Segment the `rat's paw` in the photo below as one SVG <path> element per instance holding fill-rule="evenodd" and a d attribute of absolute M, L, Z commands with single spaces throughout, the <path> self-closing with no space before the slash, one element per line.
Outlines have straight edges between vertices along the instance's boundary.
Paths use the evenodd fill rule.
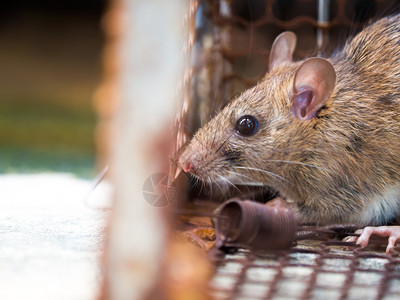
<path fill-rule="evenodd" d="M 393 249 L 395 245 L 396 241 L 400 241 L 400 226 L 381 226 L 377 227 L 366 227 L 363 229 L 358 230 L 354 233 L 360 234 L 360 235 L 357 240 L 356 244 L 361 246 L 364 247 L 368 245 L 371 235 L 377 235 L 383 237 L 388 237 L 388 244 L 386 250 L 386 254 L 389 254 L 391 249 Z"/>

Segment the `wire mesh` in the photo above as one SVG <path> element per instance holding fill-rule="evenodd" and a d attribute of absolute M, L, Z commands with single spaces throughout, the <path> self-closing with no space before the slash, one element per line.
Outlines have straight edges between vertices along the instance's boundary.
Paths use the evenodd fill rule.
<path fill-rule="evenodd" d="M 210 283 L 212 294 L 215 299 L 377 299 L 400 299 L 400 261 L 397 248 L 393 255 L 386 255 L 381 251 L 385 243 L 383 240 L 375 240 L 372 246 L 362 249 L 351 243 L 340 240 L 333 225 L 331 229 L 324 229 L 316 227 L 301 227 L 298 232 L 307 231 L 306 239 L 299 239 L 297 243 L 288 250 L 279 252 L 257 252 L 241 249 L 234 253 L 214 254 L 214 259 L 217 265 L 217 271 Z M 340 236 L 348 234 L 353 235 L 353 226 L 340 226 Z"/>

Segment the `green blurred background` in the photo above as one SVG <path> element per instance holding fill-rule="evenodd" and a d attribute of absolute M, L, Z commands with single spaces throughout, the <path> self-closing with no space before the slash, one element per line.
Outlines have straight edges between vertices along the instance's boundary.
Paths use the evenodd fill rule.
<path fill-rule="evenodd" d="M 101 27 L 101 20 L 105 7 L 105 1 L 99 0 L 33 0 L 29 1 L 15 0 L 2 0 L 0 6 L 0 173 L 55 171 L 56 172 L 72 172 L 81 177 L 90 177 L 94 176 L 95 151 L 94 134 L 96 118 L 93 106 L 93 95 L 101 79 L 101 58 L 104 39 Z"/>

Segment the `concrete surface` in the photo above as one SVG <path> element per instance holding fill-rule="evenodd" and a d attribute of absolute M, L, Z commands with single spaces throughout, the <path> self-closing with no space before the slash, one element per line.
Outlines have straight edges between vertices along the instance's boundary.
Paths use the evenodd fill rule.
<path fill-rule="evenodd" d="M 107 207 L 109 203 L 110 189 L 104 184 L 97 187 L 94 191 L 90 192 L 92 183 L 87 180 L 82 180 L 67 174 L 37 174 L 33 175 L 0 175 L 0 299 L 95 299 L 100 281 L 99 258 L 101 253 L 106 213 L 100 208 Z"/>

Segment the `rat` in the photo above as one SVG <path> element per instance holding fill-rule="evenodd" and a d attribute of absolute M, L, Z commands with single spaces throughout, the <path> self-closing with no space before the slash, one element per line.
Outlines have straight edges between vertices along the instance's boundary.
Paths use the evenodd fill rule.
<path fill-rule="evenodd" d="M 330 224 L 335 223 L 353 223 L 365 228 L 359 232 L 357 243 L 363 246 L 367 245 L 372 234 L 389 237 L 387 253 L 394 247 L 396 241 L 400 239 L 400 226 L 386 226 L 396 218 L 400 211 L 400 14 L 383 18 L 369 25 L 347 42 L 341 50 L 336 52 L 329 58 L 313 57 L 300 61 L 293 61 L 293 54 L 296 44 L 296 35 L 291 32 L 284 32 L 275 39 L 271 49 L 268 72 L 259 83 L 244 92 L 221 110 L 206 124 L 197 131 L 178 159 L 181 168 L 203 182 L 216 182 L 220 185 L 230 185 L 248 183 L 257 183 L 274 188 L 295 213 L 300 223 Z"/>

